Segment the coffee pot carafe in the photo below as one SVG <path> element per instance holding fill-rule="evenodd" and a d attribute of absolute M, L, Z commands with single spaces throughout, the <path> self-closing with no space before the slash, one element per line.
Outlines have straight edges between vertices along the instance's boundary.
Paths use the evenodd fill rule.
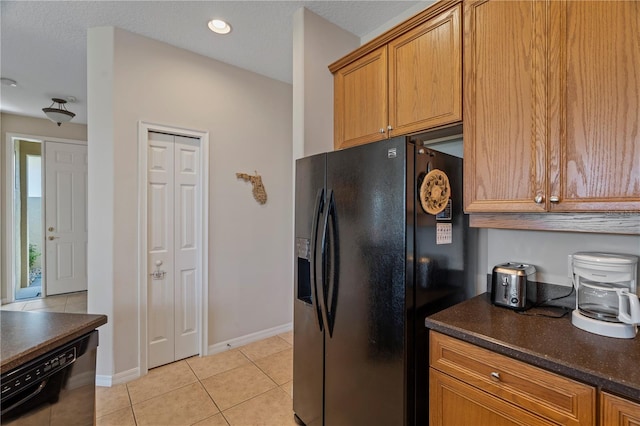
<path fill-rule="evenodd" d="M 637 326 L 640 322 L 640 302 L 638 298 L 637 271 L 639 257 L 631 255 L 591 252 L 579 252 L 569 256 L 574 286 L 576 291 L 576 308 L 572 314 L 572 324 L 577 327 L 593 333 L 611 337 L 626 338 L 634 338 L 637 332 Z"/>

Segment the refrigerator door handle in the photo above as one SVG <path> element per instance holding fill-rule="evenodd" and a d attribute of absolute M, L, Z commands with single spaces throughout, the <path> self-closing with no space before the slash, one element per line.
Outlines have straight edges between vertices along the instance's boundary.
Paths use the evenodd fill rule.
<path fill-rule="evenodd" d="M 339 250 L 338 227 L 336 206 L 333 189 L 331 190 L 326 214 L 327 218 L 326 222 L 330 224 L 326 232 L 329 240 L 330 254 L 327 260 L 328 277 L 327 284 L 327 296 L 325 300 L 326 308 L 326 322 L 330 337 L 332 337 L 333 329 L 335 322 L 339 285 Z"/>
<path fill-rule="evenodd" d="M 320 331 L 322 332 L 324 328 L 323 315 L 321 311 L 321 306 L 319 302 L 320 298 L 319 299 L 317 276 L 317 259 L 318 229 L 321 215 L 324 208 L 324 188 L 318 189 L 314 211 L 314 217 L 312 229 L 312 250 L 311 257 L 313 276 L 313 298 L 312 302 L 315 306 L 316 314 L 316 320 Z"/>
<path fill-rule="evenodd" d="M 333 336 L 333 310 L 329 309 L 329 299 L 331 299 L 333 305 L 335 305 L 335 298 L 338 294 L 334 294 L 335 288 L 333 284 L 335 280 L 336 265 L 337 265 L 335 257 L 336 250 L 335 219 L 335 199 L 333 195 L 333 190 L 329 190 L 329 194 L 327 204 L 327 209 L 324 218 L 324 223 L 322 233 L 322 296 L 320 302 L 322 305 L 322 312 L 325 326 L 329 332 L 329 337 Z M 331 227 L 328 219 L 333 218 L 331 222 Z"/>

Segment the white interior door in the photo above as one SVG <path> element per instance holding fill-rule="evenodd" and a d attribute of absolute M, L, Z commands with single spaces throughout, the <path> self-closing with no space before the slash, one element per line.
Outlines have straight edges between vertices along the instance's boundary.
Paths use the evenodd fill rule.
<path fill-rule="evenodd" d="M 86 260 L 87 246 L 87 146 L 82 145 L 44 141 L 45 169 L 45 247 L 46 252 L 45 267 L 45 275 L 46 295 L 52 295 L 87 290 L 87 264 Z"/>
<path fill-rule="evenodd" d="M 200 213 L 199 162 L 200 148 L 198 139 L 150 132 L 147 150 L 148 180 L 147 198 L 148 250 L 147 254 L 149 275 L 148 282 L 148 367 L 151 368 L 197 354 L 199 332 L 196 294 L 199 284 L 198 258 L 200 250 Z"/>

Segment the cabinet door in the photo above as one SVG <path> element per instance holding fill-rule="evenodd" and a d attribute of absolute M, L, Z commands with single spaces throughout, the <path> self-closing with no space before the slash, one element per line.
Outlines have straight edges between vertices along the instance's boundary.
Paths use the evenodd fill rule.
<path fill-rule="evenodd" d="M 389 65 L 389 108 L 390 136 L 406 134 L 460 121 L 462 117 L 462 57 L 461 34 L 461 5 L 449 10 L 388 43 Z"/>
<path fill-rule="evenodd" d="M 384 46 L 337 71 L 334 76 L 334 143 L 336 150 L 375 141 L 387 138 L 388 113 L 387 80 L 387 48 Z"/>
<path fill-rule="evenodd" d="M 532 426 L 541 425 L 553 425 L 557 424 L 538 417 L 501 399 L 484 392 L 472 386 L 431 368 L 429 381 L 430 391 L 430 426 L 459 425 L 494 426 L 528 425 Z"/>
<path fill-rule="evenodd" d="M 601 420 L 599 424 L 609 426 L 640 426 L 640 404 L 603 392 L 601 394 Z"/>
<path fill-rule="evenodd" d="M 551 196 L 557 197 L 558 202 L 549 204 L 552 211 L 623 210 L 640 210 L 640 131 L 639 124 L 640 94 L 640 1 L 601 2 L 568 1 L 550 3 L 552 20 L 550 47 L 550 141 L 551 155 L 550 172 Z"/>
<path fill-rule="evenodd" d="M 471 212 L 545 212 L 546 164 L 547 147 L 546 128 L 546 45 L 545 24 L 547 9 L 547 2 L 486 0 L 464 2 L 464 106 L 465 210 Z"/>

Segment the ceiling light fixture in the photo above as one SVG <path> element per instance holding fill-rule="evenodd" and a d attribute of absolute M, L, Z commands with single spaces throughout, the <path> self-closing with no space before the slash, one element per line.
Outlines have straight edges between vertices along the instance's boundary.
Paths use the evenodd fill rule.
<path fill-rule="evenodd" d="M 208 26 L 210 30 L 218 34 L 228 34 L 231 30 L 231 29 L 230 25 L 226 22 L 222 20 L 216 19 L 212 19 L 214 20 L 209 21 Z"/>
<path fill-rule="evenodd" d="M 75 113 L 68 111 L 64 105 L 68 102 L 64 99 L 56 98 L 52 98 L 53 103 L 48 107 L 42 109 L 46 116 L 52 121 L 56 123 L 59 127 L 62 122 L 66 122 L 70 121 L 74 116 L 75 118 Z M 58 104 L 58 107 L 54 107 L 54 104 Z"/>

